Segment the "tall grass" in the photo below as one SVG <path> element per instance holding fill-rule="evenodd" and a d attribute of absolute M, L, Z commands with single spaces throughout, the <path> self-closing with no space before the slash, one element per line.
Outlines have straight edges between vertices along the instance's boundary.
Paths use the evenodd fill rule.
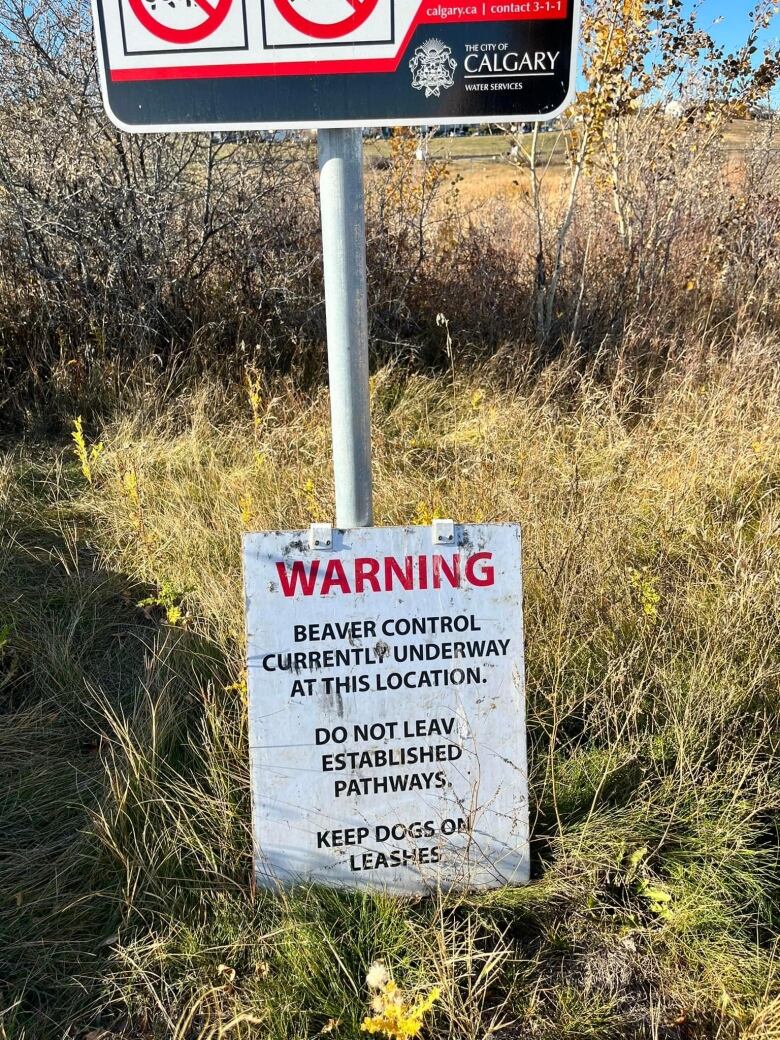
<path fill-rule="evenodd" d="M 71 447 L 35 466 L 9 453 L 0 468 L 3 553 L 0 569 L 0 672 L 4 789 L 0 970 L 4 991 L 0 1022 L 7 1038 L 93 1035 L 172 1038 L 358 1036 L 367 1001 L 366 971 L 380 959 L 409 992 L 443 988 L 428 1031 L 438 1038 L 776 1037 L 780 1028 L 780 982 L 776 963 L 780 893 L 779 837 L 780 581 L 780 390 L 776 346 L 747 342 L 734 358 L 659 375 L 652 391 L 618 369 L 612 381 L 573 377 L 562 362 L 531 390 L 509 390 L 488 373 L 441 378 L 383 369 L 372 380 L 378 523 L 428 522 L 435 515 L 482 521 L 522 520 L 525 550 L 533 879 L 528 888 L 416 901 L 302 889 L 277 898 L 252 888 L 239 545 L 243 528 L 293 527 L 332 517 L 327 398 L 249 377 L 252 391 L 205 386 L 167 408 L 150 399 L 100 429 L 85 425 L 86 443 L 104 442 L 88 482 Z"/>
<path fill-rule="evenodd" d="M 311 139 L 268 143 L 250 135 L 236 144 L 207 135 L 122 135 L 106 119 L 96 78 L 88 5 L 81 0 L 0 1 L 0 162 L 0 430 L 61 431 L 69 416 L 108 416 L 152 381 L 169 398 L 209 376 L 235 383 L 249 366 L 273 378 L 291 374 L 309 388 L 324 383 L 324 319 L 315 145 Z M 730 59 L 671 3 L 645 10 L 640 20 L 648 54 L 670 48 L 684 67 L 668 78 L 700 101 L 686 120 L 665 121 L 655 103 L 669 85 L 661 74 L 640 112 L 617 103 L 607 123 L 603 105 L 613 92 L 593 86 L 599 103 L 560 125 L 558 147 L 548 151 L 517 137 L 517 165 L 501 197 L 475 211 L 458 195 L 463 166 L 416 161 L 417 140 L 406 131 L 393 135 L 388 158 L 367 171 L 367 256 L 373 367 L 399 364 L 411 371 L 444 371 L 449 364 L 437 317 L 445 314 L 462 361 L 493 364 L 509 381 L 568 352 L 585 362 L 619 363 L 638 372 L 661 368 L 695 342 L 704 354 L 727 354 L 740 339 L 777 335 L 780 288 L 780 171 L 777 120 L 742 125 L 740 152 L 730 160 L 724 145 L 730 106 L 708 105 L 698 94 L 706 82 L 718 97 L 747 88 L 753 43 Z M 757 77 L 766 92 L 775 76 L 775 58 Z M 759 23 L 772 5 L 763 0 L 753 12 Z M 586 5 L 601 18 L 614 3 Z"/>

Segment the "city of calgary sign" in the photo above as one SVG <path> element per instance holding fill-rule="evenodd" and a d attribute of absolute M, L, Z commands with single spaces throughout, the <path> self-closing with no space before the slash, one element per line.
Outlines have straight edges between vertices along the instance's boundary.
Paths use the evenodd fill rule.
<path fill-rule="evenodd" d="M 104 101 L 113 120 L 123 129 L 143 131 L 257 129 L 507 122 L 552 118 L 566 107 L 574 92 L 579 0 L 461 0 L 455 3 L 414 0 L 93 0 Z"/>

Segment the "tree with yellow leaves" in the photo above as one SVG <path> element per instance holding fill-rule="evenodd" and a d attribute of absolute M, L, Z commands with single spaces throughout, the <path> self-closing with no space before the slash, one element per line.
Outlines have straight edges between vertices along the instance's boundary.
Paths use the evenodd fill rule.
<path fill-rule="evenodd" d="M 634 202 L 638 164 L 629 161 L 635 153 L 642 155 L 641 173 L 660 176 L 684 155 L 687 163 L 705 160 L 731 120 L 767 98 L 780 79 L 780 50 L 769 48 L 759 56 L 759 36 L 780 9 L 777 0 L 761 0 L 752 11 L 750 27 L 742 47 L 727 53 L 699 23 L 698 7 L 688 11 L 681 0 L 586 0 L 583 22 L 583 71 L 586 83 L 561 130 L 567 144 L 568 178 L 563 199 L 556 199 L 554 212 L 541 187 L 547 170 L 540 158 L 538 124 L 529 142 L 516 137 L 518 161 L 527 167 L 530 179 L 530 197 L 536 225 L 536 321 L 539 346 L 548 346 L 555 338 L 556 315 L 566 244 L 575 220 L 580 182 L 584 175 L 591 175 L 611 191 L 618 231 L 625 250 L 624 265 L 633 264 L 637 219 Z M 682 117 L 672 122 L 663 118 L 664 107 L 672 99 L 678 103 Z"/>

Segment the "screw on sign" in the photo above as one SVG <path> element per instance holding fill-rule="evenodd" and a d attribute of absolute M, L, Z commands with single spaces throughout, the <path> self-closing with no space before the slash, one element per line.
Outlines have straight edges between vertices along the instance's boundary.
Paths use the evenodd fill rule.
<path fill-rule="evenodd" d="M 362 26 L 378 6 L 379 0 L 275 0 L 277 8 L 288 23 L 299 32 L 307 36 L 322 40 L 335 39 L 346 36 Z"/>
<path fill-rule="evenodd" d="M 150 0 L 129 0 L 130 7 L 138 20 L 147 31 L 156 37 L 172 44 L 183 45 L 195 43 L 205 40 L 221 26 L 230 10 L 233 0 Z"/>

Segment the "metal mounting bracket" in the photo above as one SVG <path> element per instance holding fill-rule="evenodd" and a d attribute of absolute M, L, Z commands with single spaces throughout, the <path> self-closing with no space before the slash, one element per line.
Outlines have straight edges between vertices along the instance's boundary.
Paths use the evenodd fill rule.
<path fill-rule="evenodd" d="M 455 524 L 453 520 L 443 519 L 437 519 L 432 522 L 432 539 L 434 545 L 456 545 L 456 537 Z"/>
<path fill-rule="evenodd" d="M 331 524 L 316 523 L 311 525 L 310 530 L 310 549 L 317 551 L 329 551 L 333 549 L 333 529 Z"/>

